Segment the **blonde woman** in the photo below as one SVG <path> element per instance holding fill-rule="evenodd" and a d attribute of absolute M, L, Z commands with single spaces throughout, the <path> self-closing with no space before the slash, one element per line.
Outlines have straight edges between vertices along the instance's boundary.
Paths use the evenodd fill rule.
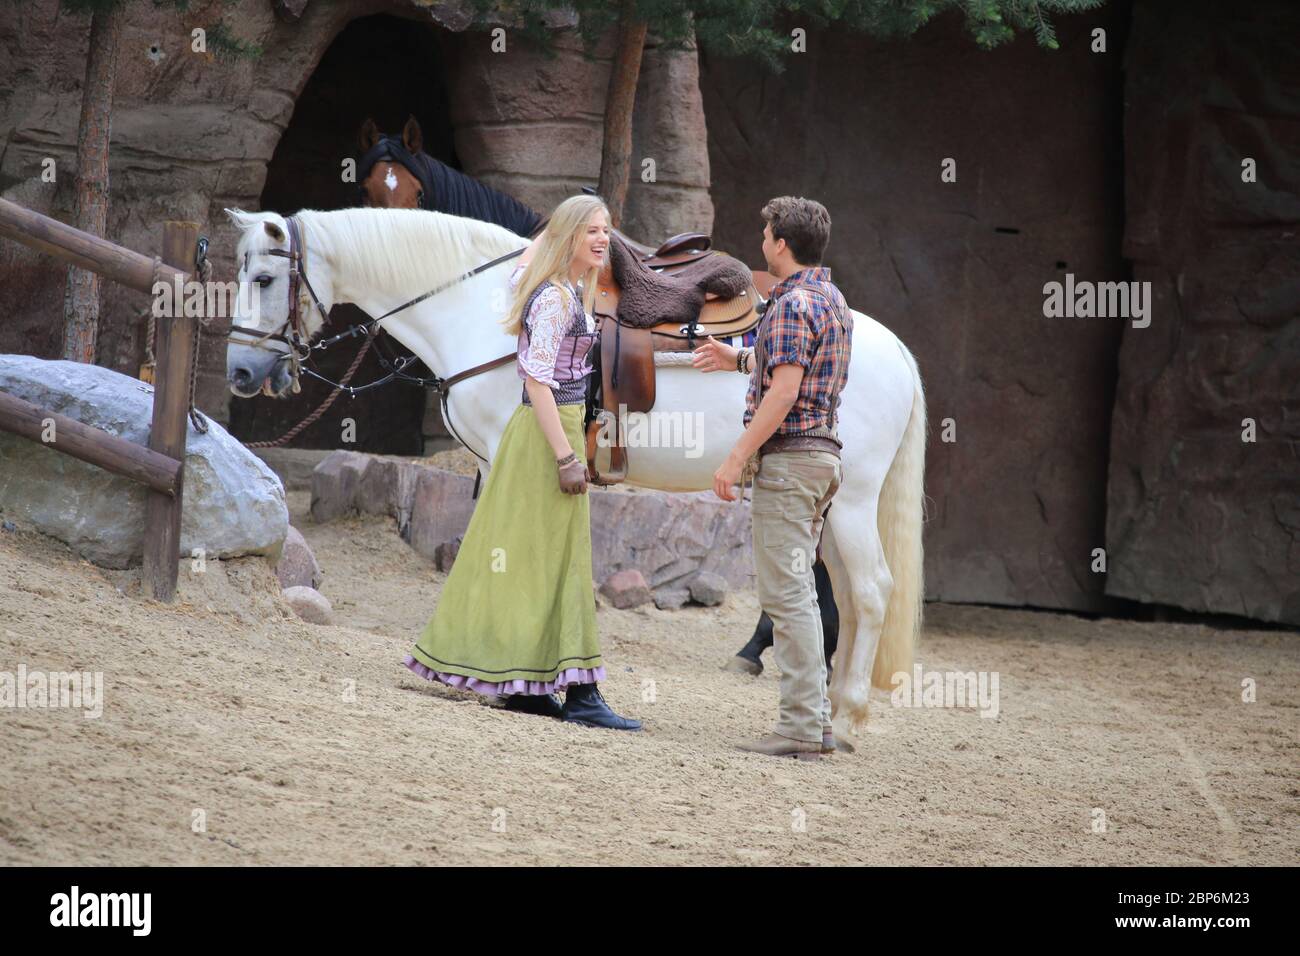
<path fill-rule="evenodd" d="M 610 236 L 609 213 L 600 199 L 586 195 L 570 197 L 558 206 L 541 236 L 525 251 L 511 279 L 514 300 L 504 326 L 518 341 L 517 369 L 523 384 L 521 403 L 506 426 L 497 454 L 433 616 L 405 664 L 426 679 L 506 698 L 506 708 L 604 728 L 640 730 L 641 723 L 613 713 L 596 686 L 605 676 L 596 625 L 586 464 L 576 449 L 585 449 L 583 426 L 590 351 L 596 340 L 592 311 L 598 270 L 602 267 Z M 567 693 L 562 705 L 554 692 L 562 687 Z"/>

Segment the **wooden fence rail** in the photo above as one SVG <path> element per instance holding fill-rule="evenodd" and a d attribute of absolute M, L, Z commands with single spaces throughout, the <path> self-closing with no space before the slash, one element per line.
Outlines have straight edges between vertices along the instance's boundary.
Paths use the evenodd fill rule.
<path fill-rule="evenodd" d="M 54 439 L 44 445 L 147 485 L 149 491 L 146 507 L 143 574 L 149 592 L 156 600 L 171 601 L 175 596 L 179 565 L 179 543 L 183 493 L 183 476 L 194 338 L 198 317 L 179 314 L 159 323 L 155 353 L 157 365 L 150 439 L 146 448 L 0 391 L 0 428 L 38 442 L 45 437 L 44 421 L 54 422 Z M 156 282 L 174 283 L 177 276 L 187 280 L 194 266 L 199 224 L 174 221 L 164 223 L 161 262 L 0 198 L 0 235 L 94 272 L 128 287 L 151 295 Z"/>
<path fill-rule="evenodd" d="M 59 451 L 114 473 L 134 480 L 171 497 L 179 484 L 180 462 L 129 441 L 0 391 L 0 427 L 33 441 L 47 444 Z M 54 441 L 45 442 L 46 422 L 53 422 Z"/>
<path fill-rule="evenodd" d="M 23 244 L 99 274 L 117 283 L 147 294 L 151 293 L 156 279 L 172 283 L 177 275 L 188 275 L 193 259 L 182 268 L 175 268 L 164 261 L 156 272 L 153 258 L 115 244 L 4 199 L 0 198 L 0 236 Z"/>

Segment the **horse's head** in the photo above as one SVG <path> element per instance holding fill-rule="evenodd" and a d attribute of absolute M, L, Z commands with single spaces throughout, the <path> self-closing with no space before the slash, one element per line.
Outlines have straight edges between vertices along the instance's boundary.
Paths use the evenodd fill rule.
<path fill-rule="evenodd" d="M 292 266 L 289 225 L 285 217 L 273 212 L 247 212 L 237 209 L 224 210 L 240 231 L 236 253 L 240 288 L 250 293 L 238 296 L 227 353 L 228 384 L 235 396 L 250 397 L 260 393 L 282 398 L 294 385 L 294 347 L 301 355 L 325 322 L 312 299 L 305 281 L 297 281 L 297 290 L 291 290 Z M 314 292 L 327 310 L 334 300 L 330 271 L 322 257 L 307 249 L 304 266 Z M 295 242 L 292 255 L 303 255 L 301 242 Z M 290 304 L 296 296 L 296 311 Z"/>
<path fill-rule="evenodd" d="M 377 160 L 359 186 L 362 205 L 371 207 L 415 209 L 422 208 L 423 186 L 413 173 L 399 161 L 390 158 Z M 412 157 L 422 152 L 422 131 L 414 116 L 410 116 L 403 129 L 401 137 L 402 146 Z M 368 118 L 362 126 L 359 135 L 359 145 L 363 157 L 384 139 L 373 119 Z"/>

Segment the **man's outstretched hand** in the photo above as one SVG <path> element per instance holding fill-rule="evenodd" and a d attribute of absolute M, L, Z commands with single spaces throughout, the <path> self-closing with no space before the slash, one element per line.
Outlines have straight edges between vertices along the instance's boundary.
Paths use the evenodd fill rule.
<path fill-rule="evenodd" d="M 697 347 L 693 353 L 692 363 L 694 367 L 704 372 L 735 370 L 737 357 L 739 350 L 718 342 L 711 334 L 705 343 Z"/>

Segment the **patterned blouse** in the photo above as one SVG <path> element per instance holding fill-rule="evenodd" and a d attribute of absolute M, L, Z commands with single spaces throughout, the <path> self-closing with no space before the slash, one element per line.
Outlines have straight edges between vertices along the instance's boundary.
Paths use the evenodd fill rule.
<path fill-rule="evenodd" d="M 566 284 L 570 296 L 567 309 L 559 286 L 549 281 L 534 291 L 527 304 L 517 346 L 517 372 L 522 382 L 529 376 L 551 388 L 558 405 L 586 403 L 587 377 L 593 370 L 589 352 L 597 340 L 594 318 L 584 310 L 581 298 L 572 284 Z M 508 280 L 512 289 L 517 287 L 524 268 L 519 265 Z M 522 404 L 532 405 L 524 386 Z"/>

